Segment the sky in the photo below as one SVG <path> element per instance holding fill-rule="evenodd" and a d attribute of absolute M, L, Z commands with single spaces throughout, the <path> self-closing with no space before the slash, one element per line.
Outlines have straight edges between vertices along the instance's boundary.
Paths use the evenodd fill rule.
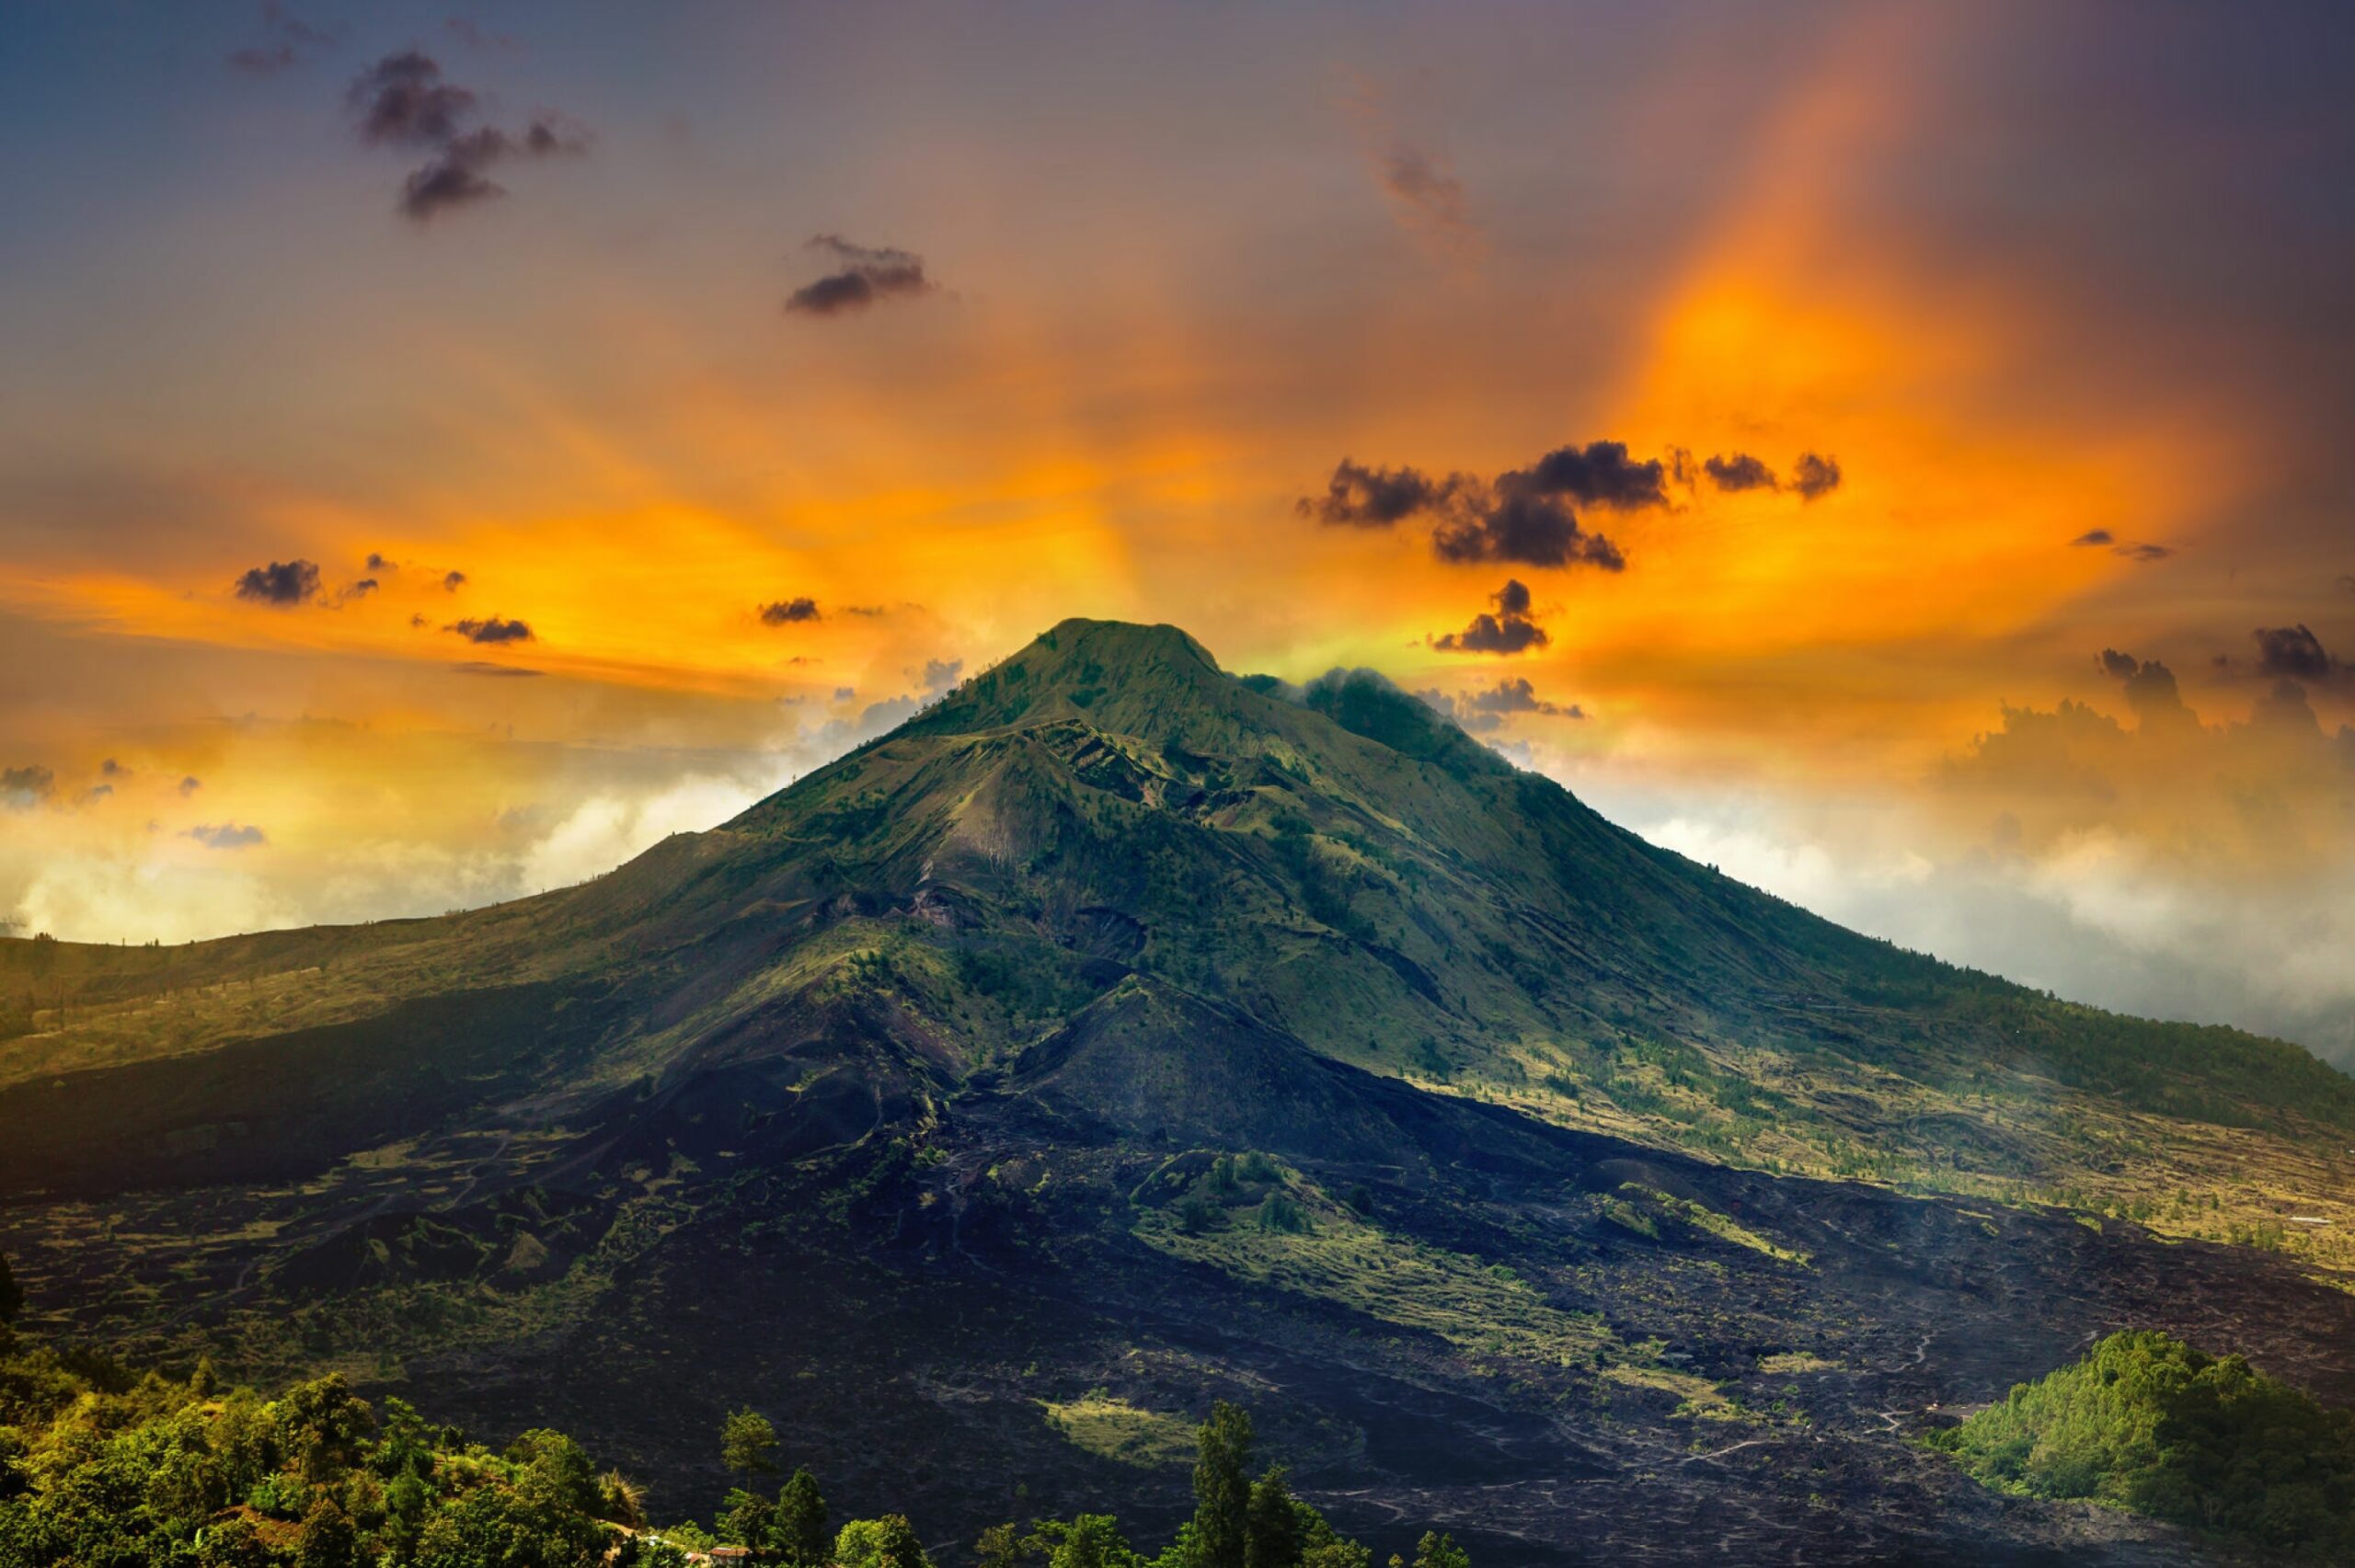
<path fill-rule="evenodd" d="M 670 832 L 711 827 L 1072 614 L 1180 624 L 1237 672 L 1374 668 L 1633 830 L 1868 932 L 2091 1002 L 2276 1032 L 2355 1062 L 2355 12 L 2326 6 L 1677 5 L 333 6 L 21 0 L 0 14 L 0 915 L 17 933 L 129 943 L 442 911 L 593 876 Z"/>

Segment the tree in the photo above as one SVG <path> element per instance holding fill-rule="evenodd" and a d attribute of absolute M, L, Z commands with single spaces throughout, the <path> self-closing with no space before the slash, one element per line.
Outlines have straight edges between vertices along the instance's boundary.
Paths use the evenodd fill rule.
<path fill-rule="evenodd" d="M 1301 1233 L 1313 1230 L 1314 1227 L 1305 1210 L 1294 1200 L 1280 1190 L 1270 1190 L 1257 1212 L 1258 1228 L 1264 1231 L 1281 1233 Z"/>
<path fill-rule="evenodd" d="M 1339 1536 L 1317 1508 L 1295 1497 L 1292 1501 L 1301 1549 L 1300 1559 L 1304 1568 L 1371 1568 L 1372 1554 L 1362 1543 Z"/>
<path fill-rule="evenodd" d="M 1251 1487 L 1247 1507 L 1246 1568 L 1298 1568 L 1303 1554 L 1302 1523 L 1285 1482 L 1285 1473 L 1281 1467 L 1273 1467 Z"/>
<path fill-rule="evenodd" d="M 984 1528 L 973 1543 L 974 1568 L 1017 1568 L 1020 1560 L 1021 1543 L 1015 1525 L 1009 1522 Z"/>
<path fill-rule="evenodd" d="M 641 1528 L 645 1523 L 643 1488 L 625 1476 L 618 1469 L 608 1469 L 598 1480 L 599 1500 L 596 1516 L 632 1528 Z"/>
<path fill-rule="evenodd" d="M 1370 1551 L 1360 1541 L 1337 1537 L 1328 1542 L 1309 1547 L 1304 1553 L 1303 1562 L 1306 1568 L 1371 1568 L 1372 1557 Z"/>
<path fill-rule="evenodd" d="M 208 1525 L 200 1534 L 194 1560 L 200 1568 L 270 1568 L 283 1561 L 266 1544 L 253 1524 L 246 1518 L 234 1516 L 219 1523 Z"/>
<path fill-rule="evenodd" d="M 575 1439 L 561 1432 L 542 1428 L 526 1431 L 508 1450 L 506 1459 L 523 1467 L 512 1482 L 520 1495 L 552 1511 L 595 1516 L 603 1498 L 597 1474 L 590 1456 Z"/>
<path fill-rule="evenodd" d="M 825 1568 L 829 1546 L 828 1510 L 814 1478 L 806 1468 L 797 1468 L 779 1492 L 770 1543 L 792 1568 Z"/>
<path fill-rule="evenodd" d="M 1181 1230 L 1187 1235 L 1201 1235 L 1220 1228 L 1225 1219 L 1222 1209 L 1198 1195 L 1182 1199 L 1176 1210 Z"/>
<path fill-rule="evenodd" d="M 1040 1521 L 1037 1533 L 1024 1545 L 1048 1551 L 1048 1568 L 1140 1568 L 1142 1560 L 1119 1533 L 1116 1517 L 1107 1515 L 1081 1515 L 1067 1523 L 1057 1520 Z"/>
<path fill-rule="evenodd" d="M 274 1404 L 279 1440 L 306 1482 L 322 1485 L 340 1476 L 356 1459 L 360 1444 L 375 1427 L 369 1404 L 353 1396 L 340 1373 L 294 1386 Z"/>
<path fill-rule="evenodd" d="M 1198 1430 L 1198 1459 L 1192 1478 L 1197 1506 L 1194 1515 L 1194 1568 L 1246 1568 L 1250 1489 L 1246 1475 L 1253 1436 L 1248 1413 L 1224 1401 L 1214 1402 L 1211 1416 Z"/>
<path fill-rule="evenodd" d="M 905 1515 L 889 1515 L 876 1519 L 854 1520 L 845 1525 L 835 1541 L 833 1562 L 843 1568 L 934 1568 Z"/>
<path fill-rule="evenodd" d="M 1452 1535 L 1427 1531 L 1419 1541 L 1413 1568 L 1469 1568 L 1469 1555 L 1453 1541 Z"/>
<path fill-rule="evenodd" d="M 721 1456 L 726 1469 L 744 1476 L 773 1473 L 777 1467 L 774 1457 L 779 1443 L 773 1425 L 766 1417 L 746 1406 L 725 1416 L 720 1432 Z"/>
<path fill-rule="evenodd" d="M 771 1539 L 776 1513 L 775 1504 L 763 1494 L 737 1488 L 729 1490 L 715 1526 L 716 1532 L 721 1539 L 759 1549 Z"/>
<path fill-rule="evenodd" d="M 334 1501 L 323 1495 L 313 1504 L 295 1539 L 295 1568 L 353 1568 L 359 1541 L 352 1521 Z"/>

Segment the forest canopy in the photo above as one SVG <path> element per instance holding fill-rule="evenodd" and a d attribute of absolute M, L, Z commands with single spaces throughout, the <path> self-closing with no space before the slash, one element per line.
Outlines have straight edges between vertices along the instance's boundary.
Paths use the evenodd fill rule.
<path fill-rule="evenodd" d="M 728 1413 L 715 1425 L 715 1456 L 739 1478 L 714 1520 L 654 1524 L 640 1489 L 567 1434 L 541 1427 L 495 1449 L 428 1419 L 402 1399 L 362 1400 L 338 1374 L 294 1385 L 273 1397 L 221 1384 L 208 1361 L 185 1378 L 134 1376 L 100 1353 L 24 1344 L 0 1317 L 0 1568 L 679 1568 L 718 1545 L 747 1547 L 756 1560 L 798 1568 L 940 1568 L 904 1514 L 833 1522 L 815 1476 L 798 1467 L 769 1493 L 782 1467 L 774 1425 L 752 1408 Z M 1336 1532 L 1316 1508 L 1291 1495 L 1280 1466 L 1252 1474 L 1252 1423 L 1243 1410 L 1221 1402 L 1200 1429 L 1195 1516 L 1155 1556 L 1132 1546 L 1109 1513 L 990 1528 L 955 1559 L 988 1568 L 1371 1568 L 1370 1551 Z M 1426 1534 L 1410 1568 L 1469 1568 L 1465 1555 L 1447 1536 Z"/>
<path fill-rule="evenodd" d="M 2355 1551 L 2355 1413 L 2327 1409 L 2302 1391 L 2257 1372 L 2239 1356 L 2213 1357 L 2160 1333 L 2127 1330 L 2103 1339 L 2080 1361 L 2011 1390 L 2005 1400 L 1927 1439 L 1992 1488 L 2044 1498 L 2088 1500 L 2222 1535 L 2248 1539 L 2276 1549 L 2341 1556 Z"/>

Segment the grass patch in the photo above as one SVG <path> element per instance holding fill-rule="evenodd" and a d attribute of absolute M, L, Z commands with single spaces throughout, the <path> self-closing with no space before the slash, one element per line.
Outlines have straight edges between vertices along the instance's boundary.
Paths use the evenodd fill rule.
<path fill-rule="evenodd" d="M 1173 1257 L 1213 1266 L 1238 1279 L 1347 1308 L 1402 1329 L 1427 1333 L 1468 1354 L 1568 1365 L 1614 1351 L 1617 1343 L 1595 1318 L 1551 1308 L 1528 1283 L 1467 1256 L 1394 1236 L 1302 1179 L 1287 1167 L 1280 1167 L 1279 1190 L 1305 1223 L 1295 1230 L 1244 1221 L 1189 1231 L 1185 1216 L 1190 1197 L 1142 1213 L 1133 1231 L 1143 1243 Z"/>
<path fill-rule="evenodd" d="M 1652 1219 L 1653 1212 L 1778 1261 L 1807 1267 L 1811 1260 L 1807 1253 L 1778 1245 L 1707 1206 L 1633 1183 L 1626 1183 L 1618 1189 L 1625 1197 L 1604 1200 L 1604 1216 L 1627 1228 L 1656 1237 L 1660 1231 Z"/>
<path fill-rule="evenodd" d="M 1674 1395 L 1679 1402 L 1670 1413 L 1671 1417 L 1729 1423 L 1762 1424 L 1768 1418 L 1740 1403 L 1715 1382 L 1697 1374 L 1655 1366 L 1622 1366 L 1608 1368 L 1603 1375 L 1606 1382 Z"/>
<path fill-rule="evenodd" d="M 1072 1402 L 1040 1402 L 1049 1422 L 1064 1440 L 1091 1454 L 1141 1469 L 1164 1469 L 1190 1462 L 1196 1454 L 1196 1428 L 1179 1417 L 1145 1410 L 1097 1390 Z"/>

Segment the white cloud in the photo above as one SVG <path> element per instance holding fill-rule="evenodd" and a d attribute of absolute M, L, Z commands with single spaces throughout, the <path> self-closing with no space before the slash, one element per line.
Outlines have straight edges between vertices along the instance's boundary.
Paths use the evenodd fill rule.
<path fill-rule="evenodd" d="M 599 795 L 581 803 L 524 853 L 519 865 L 523 892 L 533 892 L 583 881 L 609 871 L 675 833 L 705 831 L 737 815 L 768 791 L 730 779 L 698 777 L 686 779 L 649 796 L 632 798 L 617 795 Z"/>
<path fill-rule="evenodd" d="M 1609 760 L 1589 761 L 1567 783 L 1612 819 L 1663 845 L 1852 928 L 2070 998 L 2139 1015 L 2229 1024 L 2298 1041 L 2347 1066 L 2355 1060 L 2355 859 L 2319 859 L 2303 878 L 2239 882 L 2160 854 L 2142 841 L 2106 827 L 2064 833 L 2034 852 L 1959 845 L 1923 801 L 1893 785 L 1885 797 L 1800 798 L 1763 791 L 1711 790 L 1621 775 Z"/>

